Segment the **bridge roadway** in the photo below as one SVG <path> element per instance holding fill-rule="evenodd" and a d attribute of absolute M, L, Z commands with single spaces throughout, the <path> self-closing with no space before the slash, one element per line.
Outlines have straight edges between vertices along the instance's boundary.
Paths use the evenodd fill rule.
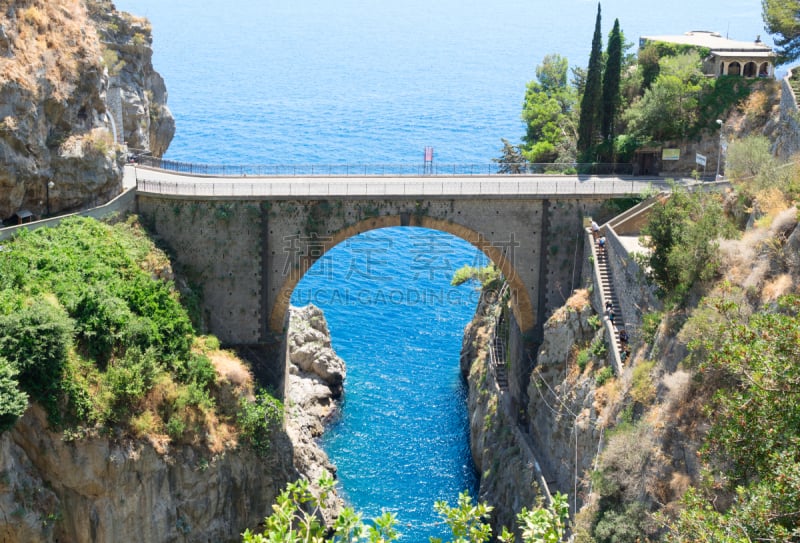
<path fill-rule="evenodd" d="M 601 198 L 618 197 L 669 188 L 666 178 L 658 177 L 541 174 L 503 175 L 451 175 L 411 176 L 397 175 L 375 176 L 212 176 L 186 174 L 139 166 L 134 168 L 137 193 L 215 199 L 268 198 L 273 199 L 345 197 L 353 199 L 382 197 L 415 198 L 453 198 L 466 197 L 505 198 L 519 196 L 546 198 L 567 196 Z M 684 185 L 694 183 L 694 179 L 685 178 L 675 180 Z"/>

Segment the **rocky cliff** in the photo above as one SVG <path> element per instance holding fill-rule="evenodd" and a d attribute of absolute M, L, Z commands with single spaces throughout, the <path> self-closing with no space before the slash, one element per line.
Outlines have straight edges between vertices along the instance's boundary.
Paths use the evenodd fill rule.
<path fill-rule="evenodd" d="M 470 445 L 474 464 L 480 475 L 479 501 L 488 503 L 494 507 L 491 520 L 495 533 L 500 533 L 500 526 L 512 527 L 516 525 L 515 515 L 524 507 L 530 507 L 545 494 L 534 451 L 536 446 L 529 435 L 524 434 L 519 423 L 518 414 L 508 392 L 498 378 L 497 364 L 492 349 L 496 325 L 503 310 L 502 303 L 485 291 L 482 296 L 474 318 L 466 328 L 460 362 L 462 374 L 466 377 L 469 385 L 468 410 L 470 421 Z"/>
<path fill-rule="evenodd" d="M 109 0 L 3 0 L 0 4 L 0 219 L 4 219 L 25 208 L 38 215 L 76 209 L 103 202 L 121 191 L 122 166 L 126 157 L 122 143 L 127 143 L 131 148 L 148 150 L 158 155 L 165 151 L 174 133 L 174 121 L 166 105 L 166 92 L 163 80 L 152 68 L 151 31 L 147 21 L 117 11 Z"/>
<path fill-rule="evenodd" d="M 326 422 L 337 414 L 339 406 L 337 401 L 343 393 L 343 383 L 346 373 L 344 361 L 333 351 L 327 324 L 322 311 L 313 305 L 300 308 L 291 308 L 289 329 L 287 333 L 288 352 L 285 385 L 286 429 L 293 443 L 295 468 L 313 483 L 324 475 L 335 476 L 336 469 L 316 441 L 322 434 Z M 333 520 L 341 508 L 341 503 L 334 495 L 327 503 L 324 513 L 327 521 Z"/>
<path fill-rule="evenodd" d="M 232 442 L 222 450 L 185 446 L 169 447 L 152 440 L 101 435 L 91 431 L 77 435 L 51 429 L 41 408 L 33 404 L 11 430 L 0 435 L 0 542 L 40 542 L 73 541 L 96 542 L 130 540 L 133 533 L 137 542 L 239 541 L 242 530 L 256 527 L 271 510 L 270 506 L 287 482 L 303 476 L 313 482 L 324 474 L 335 475 L 335 469 L 315 440 L 323 432 L 324 424 L 336 411 L 345 374 L 344 363 L 332 350 L 326 322 L 321 311 L 313 306 L 293 310 L 287 338 L 287 374 L 285 382 L 285 432 L 275 433 L 266 458 Z M 252 395 L 252 378 L 246 368 L 230 355 L 214 356 L 221 402 L 235 403 L 241 394 Z M 341 505 L 336 496 L 331 497 L 324 512 L 327 521 L 334 519 Z"/>

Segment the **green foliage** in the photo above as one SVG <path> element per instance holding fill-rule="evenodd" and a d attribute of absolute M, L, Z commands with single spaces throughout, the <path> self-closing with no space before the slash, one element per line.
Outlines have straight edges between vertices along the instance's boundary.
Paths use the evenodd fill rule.
<path fill-rule="evenodd" d="M 571 162 L 568 149 L 570 140 L 574 140 L 572 114 L 575 103 L 575 94 L 567 85 L 566 79 L 567 67 L 567 59 L 558 55 L 546 55 L 536 70 L 538 81 L 534 80 L 528 83 L 523 107 L 522 116 L 526 126 L 525 144 L 521 150 L 526 160 L 534 163 L 549 162 Z"/>
<path fill-rule="evenodd" d="M 762 12 L 766 30 L 772 34 L 778 56 L 778 63 L 782 64 L 790 62 L 800 57 L 800 19 L 798 15 L 800 11 L 800 0 L 762 0 Z"/>
<path fill-rule="evenodd" d="M 660 141 L 683 138 L 690 134 L 699 117 L 698 104 L 706 81 L 701 70 L 701 58 L 695 53 L 688 53 L 662 59 L 658 76 L 640 99 L 631 105 L 623 115 L 631 134 L 641 139 Z"/>
<path fill-rule="evenodd" d="M 43 404 L 52 418 L 58 419 L 58 402 L 60 386 L 73 332 L 73 324 L 62 308 L 43 298 L 37 297 L 27 306 L 12 314 L 0 316 L 0 356 L 6 359 L 19 373 L 18 380 L 21 388 L 30 394 L 32 399 Z"/>
<path fill-rule="evenodd" d="M 595 376 L 596 386 L 599 387 L 603 386 L 607 381 L 614 377 L 613 369 L 609 366 L 605 366 L 598 371 Z"/>
<path fill-rule="evenodd" d="M 580 115 L 578 127 L 578 141 L 577 146 L 578 152 L 585 155 L 593 143 L 595 137 L 599 130 L 598 120 L 602 95 L 602 72 L 603 68 L 601 26 L 601 6 L 598 2 L 596 21 L 589 60 L 584 91 L 580 105 Z"/>
<path fill-rule="evenodd" d="M 590 353 L 589 349 L 583 349 L 578 352 L 576 359 L 576 363 L 578 366 L 581 373 L 583 373 L 591 357 L 591 353 Z"/>
<path fill-rule="evenodd" d="M 648 360 L 640 363 L 634 368 L 631 381 L 630 394 L 633 400 L 642 404 L 649 404 L 655 398 L 656 390 L 653 377 L 650 375 L 655 365 L 655 360 Z"/>
<path fill-rule="evenodd" d="M 710 280 L 715 276 L 719 267 L 718 238 L 733 235 L 734 231 L 724 214 L 719 196 L 701 192 L 690 193 L 673 184 L 671 196 L 664 201 L 655 203 L 648 221 L 642 230 L 643 239 L 652 252 L 644 259 L 649 269 L 649 276 L 658 288 L 658 295 L 667 302 L 682 305 L 691 288 L 697 283 Z"/>
<path fill-rule="evenodd" d="M 498 173 L 505 174 L 516 174 L 523 173 L 526 161 L 519 146 L 512 145 L 507 139 L 501 138 L 503 145 L 502 156 L 499 158 L 493 158 L 492 161 L 499 164 Z"/>
<path fill-rule="evenodd" d="M 322 504 L 328 500 L 334 490 L 334 479 L 325 476 L 316 483 L 320 490 L 318 496 L 312 493 L 308 481 L 302 479 L 288 484 L 286 488 L 278 497 L 272 508 L 272 514 L 265 519 L 264 533 L 256 533 L 246 530 L 243 534 L 243 543 L 319 543 L 326 541 L 341 543 L 354 543 L 358 541 L 365 541 L 371 543 L 387 543 L 398 540 L 399 534 L 395 528 L 396 521 L 393 515 L 387 512 L 368 523 L 362 521 L 360 516 L 351 508 L 344 508 L 334 523 L 330 531 L 320 521 Z"/>
<path fill-rule="evenodd" d="M 15 422 L 24 412 L 27 407 L 28 399 L 27 394 L 20 390 L 16 379 L 17 371 L 5 358 L 0 357 L 0 434 L 11 427 Z"/>
<path fill-rule="evenodd" d="M 601 337 L 596 337 L 594 341 L 591 344 L 589 348 L 592 354 L 596 357 L 601 359 L 605 357 L 608 351 L 607 346 L 605 340 Z"/>
<path fill-rule="evenodd" d="M 283 407 L 279 400 L 270 395 L 267 391 L 262 390 L 256 395 L 256 399 L 252 402 L 244 398 L 240 400 L 239 412 L 237 414 L 237 422 L 243 438 L 259 455 L 264 456 L 269 452 L 273 433 L 283 422 Z"/>
<path fill-rule="evenodd" d="M 483 288 L 487 288 L 499 285 L 502 280 L 502 275 L 498 269 L 492 264 L 482 267 L 475 267 L 466 265 L 455 271 L 451 283 L 452 286 L 459 286 L 467 282 L 474 281 L 478 281 Z"/>
<path fill-rule="evenodd" d="M 288 484 L 272 507 L 272 514 L 265 519 L 263 532 L 257 533 L 248 529 L 243 534 L 243 543 L 300 543 L 313 542 L 354 543 L 362 541 L 370 543 L 389 543 L 398 540 L 401 535 L 396 529 L 397 519 L 389 512 L 367 522 L 363 521 L 360 514 L 349 507 L 343 509 L 331 527 L 327 528 L 321 521 L 322 506 L 332 497 L 335 481 L 325 474 L 316 484 L 318 491 L 313 494 L 309 482 L 302 479 Z M 474 504 L 467 491 L 460 493 L 456 506 L 451 506 L 443 501 L 435 502 L 434 508 L 451 530 L 453 537 L 450 543 L 482 543 L 492 540 L 492 530 L 487 521 L 492 508 L 484 503 Z M 568 496 L 556 492 L 549 508 L 541 504 L 530 510 L 524 507 L 517 517 L 523 543 L 557 543 L 564 540 L 569 516 Z M 504 527 L 498 541 L 505 543 L 514 543 L 515 537 Z M 441 538 L 431 537 L 430 543 L 442 543 Z"/>
<path fill-rule="evenodd" d="M 615 19 L 614 25 L 610 35 L 607 48 L 605 69 L 603 73 L 602 86 L 601 117 L 601 125 L 600 130 L 603 140 L 612 141 L 614 136 L 615 124 L 621 99 L 620 92 L 622 61 L 622 39 L 618 19 Z"/>
<path fill-rule="evenodd" d="M 435 511 L 441 516 L 452 532 L 454 537 L 451 543 L 482 543 L 490 540 L 492 533 L 491 526 L 486 522 L 493 508 L 484 503 L 474 504 L 468 492 L 465 491 L 459 494 L 457 506 L 451 506 L 443 501 L 437 501 L 434 505 Z M 443 543 L 440 538 L 430 537 L 430 543 Z"/>
<path fill-rule="evenodd" d="M 649 312 L 642 315 L 641 336 L 642 339 L 645 343 L 652 344 L 654 339 L 663 318 L 663 314 L 659 312 Z"/>
<path fill-rule="evenodd" d="M 716 338 L 708 338 L 705 350 L 709 355 L 699 369 L 707 379 L 714 375 L 721 385 L 707 411 L 711 425 L 702 456 L 710 475 L 700 487 L 688 492 L 684 499 L 684 508 L 678 518 L 667 523 L 670 530 L 669 541 L 685 541 L 687 534 L 703 534 L 701 541 L 797 541 L 800 536 L 797 514 L 800 509 L 800 368 L 796 362 L 800 353 L 800 297 L 790 296 L 780 299 L 775 307 L 758 312 L 747 319 L 726 319 L 718 322 Z M 720 491 L 732 492 L 734 498 L 730 506 L 715 507 Z M 721 307 L 720 312 L 742 314 L 731 307 Z"/>
<path fill-rule="evenodd" d="M 770 192 L 779 191 L 785 201 L 792 201 L 800 197 L 800 179 L 796 167 L 782 162 L 771 153 L 771 143 L 766 137 L 759 135 L 752 135 L 731 142 L 726 155 L 726 172 L 736 189 L 742 214 L 747 213 L 751 207 L 760 205 L 760 198 L 768 199 Z"/>
<path fill-rule="evenodd" d="M 164 258 L 137 228 L 135 221 L 111 226 L 91 219 L 69 218 L 58 227 L 23 232 L 7 243 L 0 257 L 0 355 L 19 373 L 14 379 L 32 400 L 43 404 L 52 424 L 73 423 L 83 425 L 127 423 L 158 380 L 166 373 L 166 379 L 186 383 L 175 388 L 179 392 L 165 400 L 203 409 L 213 405 L 208 393 L 217 376 L 208 358 L 191 351 L 193 329 L 172 285 L 152 278 L 144 263 Z M 178 407 L 165 405 L 161 411 L 166 424 L 173 417 L 172 435 L 181 434 L 174 426 L 182 420 L 172 416 Z"/>
<path fill-rule="evenodd" d="M 599 329 L 602 325 L 602 322 L 600 316 L 596 314 L 592 314 L 587 320 L 588 324 L 595 330 Z"/>
<path fill-rule="evenodd" d="M 652 528 L 647 520 L 648 510 L 641 497 L 645 494 L 645 480 L 643 476 L 648 465 L 654 447 L 651 428 L 643 423 L 635 424 L 627 422 L 618 425 L 614 432 L 610 433 L 605 450 L 600 456 L 597 469 L 592 475 L 593 486 L 599 497 L 598 510 L 592 530 L 592 534 L 596 543 L 607 543 L 649 541 L 648 534 Z"/>
<path fill-rule="evenodd" d="M 530 510 L 524 507 L 517 516 L 517 520 L 521 532 L 523 543 L 557 543 L 563 541 L 566 533 L 569 516 L 568 496 L 556 491 L 552 498 L 552 503 L 550 507 L 545 507 L 540 503 L 537 508 Z M 498 538 L 501 543 L 513 543 L 514 537 L 504 529 L 502 535 Z"/>

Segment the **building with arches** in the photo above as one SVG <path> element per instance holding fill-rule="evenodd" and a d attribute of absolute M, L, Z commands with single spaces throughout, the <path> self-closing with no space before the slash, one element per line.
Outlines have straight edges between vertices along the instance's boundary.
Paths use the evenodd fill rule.
<path fill-rule="evenodd" d="M 679 45 L 693 46 L 704 53 L 709 52 L 703 59 L 703 71 L 708 76 L 717 77 L 723 75 L 737 75 L 745 77 L 774 77 L 774 70 L 775 54 L 770 46 L 764 44 L 758 36 L 755 41 L 749 42 L 732 40 L 721 36 L 718 32 L 704 31 L 691 31 L 681 35 L 641 36 L 639 43 L 640 49 L 650 42 L 661 42 Z"/>

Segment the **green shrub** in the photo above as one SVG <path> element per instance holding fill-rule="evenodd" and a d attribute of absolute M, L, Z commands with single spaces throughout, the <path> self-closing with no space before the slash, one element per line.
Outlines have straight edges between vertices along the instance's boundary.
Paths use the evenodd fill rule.
<path fill-rule="evenodd" d="M 585 371 L 585 369 L 591 356 L 589 349 L 583 349 L 578 352 L 576 359 L 576 362 L 581 372 Z"/>
<path fill-rule="evenodd" d="M 502 276 L 500 272 L 492 263 L 486 266 L 478 268 L 472 266 L 466 265 L 455 271 L 451 283 L 452 286 L 458 286 L 470 281 L 477 281 L 485 288 L 499 286 Z"/>
<path fill-rule="evenodd" d="M 590 316 L 587 320 L 588 324 L 595 330 L 599 329 L 601 327 L 602 323 L 599 315 L 595 314 Z"/>
<path fill-rule="evenodd" d="M 597 337 L 591 344 L 589 348 L 592 354 L 596 357 L 602 359 L 607 355 L 607 346 L 605 340 L 601 337 Z"/>
<path fill-rule="evenodd" d="M 62 308 L 42 298 L 36 298 L 30 305 L 11 315 L 0 316 L 0 356 L 4 357 L 19 373 L 18 381 L 22 389 L 28 392 L 32 398 L 45 406 L 49 416 L 54 420 L 59 419 L 57 406 L 64 365 L 66 361 L 73 334 L 73 324 Z"/>
<path fill-rule="evenodd" d="M 0 433 L 11 427 L 15 422 L 24 412 L 27 407 L 27 395 L 19 389 L 18 383 L 16 379 L 17 371 L 5 358 L 0 357 Z"/>
<path fill-rule="evenodd" d="M 654 399 L 656 391 L 651 372 L 655 365 L 655 361 L 649 360 L 640 363 L 634 368 L 632 378 L 630 393 L 634 401 L 644 404 L 648 404 Z"/>
<path fill-rule="evenodd" d="M 259 455 L 264 456 L 269 452 L 272 438 L 273 431 L 283 422 L 283 407 L 279 400 L 262 390 L 257 394 L 255 402 L 251 402 L 244 398 L 240 399 L 240 408 L 236 419 L 244 439 Z"/>
<path fill-rule="evenodd" d="M 106 368 L 105 380 L 113 397 L 114 412 L 120 416 L 125 416 L 134 407 L 137 402 L 143 398 L 152 387 L 156 375 L 161 371 L 160 364 L 155 351 L 151 349 L 143 352 L 136 347 L 128 350 L 123 358 L 116 360 Z"/>
<path fill-rule="evenodd" d="M 605 366 L 598 371 L 595 376 L 596 384 L 598 387 L 602 386 L 610 379 L 614 377 L 613 369 L 609 366 Z"/>
<path fill-rule="evenodd" d="M 663 314 L 659 312 L 651 312 L 643 315 L 642 319 L 641 334 L 642 339 L 645 343 L 652 344 L 663 317 Z"/>
<path fill-rule="evenodd" d="M 166 423 L 166 427 L 167 433 L 172 439 L 179 440 L 183 435 L 186 429 L 186 424 L 178 414 L 173 414 Z"/>

